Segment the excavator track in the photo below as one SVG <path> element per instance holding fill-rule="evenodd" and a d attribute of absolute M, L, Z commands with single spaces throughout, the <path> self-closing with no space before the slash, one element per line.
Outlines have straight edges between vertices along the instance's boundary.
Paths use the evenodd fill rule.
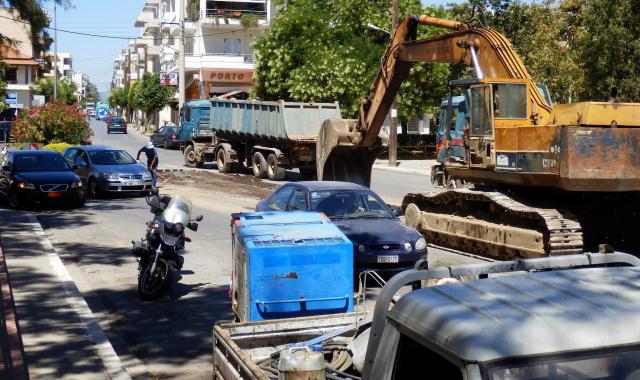
<path fill-rule="evenodd" d="M 501 192 L 464 189 L 456 189 L 438 193 L 411 193 L 406 195 L 402 205 L 407 223 L 422 232 L 430 243 L 462 250 L 493 259 L 512 259 L 516 257 L 525 258 L 582 253 L 583 249 L 582 228 L 576 217 L 567 211 L 524 204 Z"/>

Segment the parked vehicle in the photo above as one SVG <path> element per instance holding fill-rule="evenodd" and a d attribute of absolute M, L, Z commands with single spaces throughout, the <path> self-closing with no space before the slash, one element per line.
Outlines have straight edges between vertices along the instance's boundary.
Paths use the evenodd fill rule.
<path fill-rule="evenodd" d="M 51 151 L 8 151 L 0 159 L 2 171 L 0 177 L 0 194 L 7 198 L 10 207 L 17 209 L 26 204 L 55 203 L 62 203 L 75 207 L 83 207 L 85 200 L 85 194 L 83 182 L 73 171 L 71 167 L 59 153 Z"/>
<path fill-rule="evenodd" d="M 126 122 L 123 117 L 117 116 L 108 116 L 107 127 L 107 133 L 110 134 L 114 132 L 120 132 L 126 134 L 127 134 L 127 126 Z"/>
<path fill-rule="evenodd" d="M 318 103 L 314 104 L 286 102 L 275 102 L 214 99 L 210 101 L 188 101 L 181 111 L 180 139 L 184 141 L 184 159 L 187 166 L 200 167 L 206 162 L 216 161 L 219 172 L 225 173 L 237 170 L 243 165 L 251 167 L 255 177 L 281 181 L 285 175 L 285 170 L 298 168 L 303 176 L 310 179 L 315 178 L 315 153 L 319 127 L 323 119 L 340 117 L 341 113 L 338 103 Z"/>
<path fill-rule="evenodd" d="M 190 200 L 179 196 L 171 197 L 159 195 L 155 188 L 146 199 L 147 204 L 151 207 L 151 212 L 154 216 L 152 220 L 147 223 L 145 238 L 137 242 L 133 241 L 132 253 L 136 256 L 139 264 L 138 269 L 138 294 L 144 300 L 154 300 L 161 296 L 169 287 L 175 276 L 175 271 L 182 268 L 184 260 L 181 254 L 185 247 L 185 242 L 191 241 L 184 235 L 185 227 L 196 232 L 198 228 L 198 222 L 204 218 L 200 215 L 191 220 L 191 212 L 192 206 Z"/>
<path fill-rule="evenodd" d="M 88 111 L 88 117 L 91 118 L 91 117 L 95 118 L 96 115 L 95 110 L 91 110 L 93 109 L 89 110 Z"/>
<path fill-rule="evenodd" d="M 165 125 L 156 130 L 150 137 L 150 139 L 154 144 L 154 145 L 163 147 L 164 149 L 177 148 L 181 147 L 180 133 L 179 128 L 175 125 Z"/>
<path fill-rule="evenodd" d="M 107 146 L 91 145 L 87 146 L 75 146 L 66 149 L 62 154 L 68 163 L 75 166 L 76 174 L 81 177 L 87 189 L 88 195 L 95 196 L 102 193 L 139 192 L 145 195 L 152 189 L 151 173 L 144 165 L 138 162 L 124 150 Z"/>
<path fill-rule="evenodd" d="M 418 231 L 399 221 L 400 209 L 390 209 L 375 192 L 365 187 L 352 183 L 325 181 L 308 181 L 306 182 L 287 183 L 276 190 L 269 196 L 257 204 L 256 211 L 281 211 L 310 210 L 325 213 L 344 233 L 354 244 L 354 261 L 356 276 L 363 271 L 372 269 L 386 279 L 413 266 L 417 260 L 427 255 L 426 241 Z"/>
<path fill-rule="evenodd" d="M 10 137 L 13 124 L 20 113 L 20 109 L 16 108 L 9 108 L 0 113 L 0 141 L 5 143 L 10 141 Z"/>
<path fill-rule="evenodd" d="M 572 255 L 513 261 L 431 268 L 425 260 L 414 269 L 399 274 L 386 284 L 378 296 L 373 315 L 345 314 L 241 323 L 217 322 L 213 330 L 213 352 L 214 378 L 227 380 L 293 378 L 300 373 L 282 363 L 291 350 L 311 347 L 324 353 L 325 362 L 319 366 L 306 355 L 300 355 L 299 369 L 313 364 L 330 379 L 363 379 L 370 380 L 412 379 L 423 373 L 425 378 L 455 380 L 613 379 L 632 380 L 640 376 L 640 331 L 633 328 L 640 319 L 640 259 L 626 253 Z M 396 297 L 401 286 L 426 279 L 439 281 L 440 285 L 418 289 Z M 459 282 L 452 278 L 458 276 L 476 279 Z"/>

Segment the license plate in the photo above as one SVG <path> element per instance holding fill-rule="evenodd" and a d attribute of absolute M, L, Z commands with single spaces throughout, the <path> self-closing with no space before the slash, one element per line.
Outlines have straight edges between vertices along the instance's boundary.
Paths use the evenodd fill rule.
<path fill-rule="evenodd" d="M 60 192 L 48 192 L 47 195 L 48 198 L 54 198 L 59 197 L 63 194 Z"/>
<path fill-rule="evenodd" d="M 142 184 L 138 181 L 128 181 L 124 182 L 124 185 L 127 186 L 133 186 L 140 185 Z"/>
<path fill-rule="evenodd" d="M 378 256 L 377 258 L 377 262 L 380 263 L 398 263 L 399 259 L 400 258 L 396 255 L 384 255 L 382 256 Z"/>

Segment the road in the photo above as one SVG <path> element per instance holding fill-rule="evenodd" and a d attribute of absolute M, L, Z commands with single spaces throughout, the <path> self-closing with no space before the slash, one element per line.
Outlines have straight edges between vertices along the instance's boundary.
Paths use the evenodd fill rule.
<path fill-rule="evenodd" d="M 184 267 L 177 285 L 161 300 L 154 302 L 142 302 L 137 296 L 137 262 L 130 252 L 130 242 L 143 236 L 146 223 L 151 216 L 143 199 L 136 197 L 110 197 L 88 201 L 85 208 L 73 210 L 48 209 L 37 212 L 37 217 L 44 228 L 74 282 L 129 373 L 135 378 L 198 379 L 212 378 L 211 349 L 211 329 L 216 320 L 231 319 L 230 305 L 227 293 L 231 272 L 231 242 L 229 230 L 230 213 L 253 210 L 258 199 L 271 191 L 276 184 L 255 180 L 251 177 L 234 176 L 229 178 L 216 174 L 206 189 L 190 185 L 187 173 L 181 182 L 169 182 L 162 185 L 161 192 L 169 194 L 182 194 L 192 199 L 194 207 L 193 213 L 205 215 L 198 232 L 188 232 L 194 242 L 188 243 Z M 374 174 L 374 188 L 389 202 L 399 202 L 405 192 L 419 190 L 423 179 L 410 174 L 376 170 Z M 93 143 L 124 148 L 134 156 L 148 138 L 134 131 L 126 135 L 107 135 L 103 124 L 94 121 L 90 124 L 94 130 Z M 161 168 L 181 168 L 181 152 L 159 149 Z M 466 261 L 448 253 L 431 250 L 430 255 L 445 257 L 448 263 Z M 39 297 L 46 300 L 48 289 L 38 289 Z M 46 264 L 41 270 L 47 272 Z"/>
<path fill-rule="evenodd" d="M 399 205 L 405 194 L 412 192 L 435 191 L 428 178 L 424 175 L 399 172 L 374 168 L 372 175 L 372 181 L 371 188 L 375 191 L 389 203 Z M 125 149 L 135 157 L 137 152 L 149 138 L 131 129 L 127 135 L 115 134 L 107 134 L 105 124 L 101 122 L 92 119 L 91 125 L 94 132 L 93 143 L 103 145 L 111 145 Z M 158 147 L 160 168 L 174 169 L 184 167 L 183 162 L 183 156 L 179 150 L 166 150 Z M 299 180 L 298 172 L 288 171 L 286 180 Z M 215 169 L 215 164 L 204 166 L 210 169 Z"/>

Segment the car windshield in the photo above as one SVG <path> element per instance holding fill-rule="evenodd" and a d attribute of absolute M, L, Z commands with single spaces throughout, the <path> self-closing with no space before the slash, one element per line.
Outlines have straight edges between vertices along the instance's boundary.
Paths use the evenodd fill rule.
<path fill-rule="evenodd" d="M 16 172 L 37 172 L 60 171 L 69 171 L 70 169 L 66 163 L 62 156 L 49 154 L 32 154 L 28 155 L 17 155 L 15 158 L 14 168 Z"/>
<path fill-rule="evenodd" d="M 102 150 L 100 151 L 93 151 L 89 152 L 89 156 L 94 165 L 122 165 L 135 164 L 136 162 L 126 151 L 120 150 Z"/>
<path fill-rule="evenodd" d="M 177 127 L 165 127 L 165 132 L 170 133 L 176 133 L 177 131 Z"/>
<path fill-rule="evenodd" d="M 120 117 L 110 117 L 109 120 L 110 123 L 123 123 L 124 121 L 124 119 Z"/>
<path fill-rule="evenodd" d="M 384 203 L 377 195 L 372 192 L 364 190 L 326 190 L 324 191 L 315 191 L 310 193 L 310 207 L 312 210 L 322 212 L 332 219 L 378 218 L 394 218 Z"/>
<path fill-rule="evenodd" d="M 627 380 L 640 378 L 640 351 L 630 351 L 605 353 L 601 351 L 591 354 L 582 354 L 578 356 L 565 355 L 512 362 L 506 365 L 496 365 L 486 371 L 487 375 L 485 378 L 491 380 L 536 380 L 541 379 L 574 380 Z"/>

